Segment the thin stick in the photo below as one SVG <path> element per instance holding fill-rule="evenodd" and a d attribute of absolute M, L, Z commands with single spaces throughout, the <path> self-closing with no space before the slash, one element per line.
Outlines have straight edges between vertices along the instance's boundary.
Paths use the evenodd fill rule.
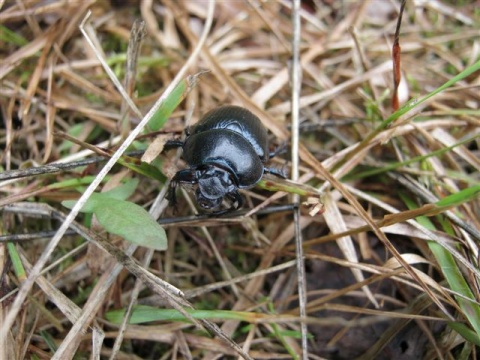
<path fill-rule="evenodd" d="M 80 167 L 101 162 L 107 161 L 108 157 L 102 156 L 82 160 L 65 163 L 53 163 L 41 166 L 29 168 L 24 170 L 14 170 L 6 171 L 0 174 L 0 180 L 8 180 L 27 177 L 31 177 L 41 175 L 55 173 Z M 136 150 L 138 151 L 128 152 L 126 156 L 135 157 L 143 155 L 144 151 L 142 150 Z"/>
<path fill-rule="evenodd" d="M 134 23 L 131 30 L 129 44 L 128 43 L 127 55 L 125 79 L 124 78 L 125 87 L 128 93 L 129 97 L 133 94 L 137 69 L 138 58 L 142 41 L 146 34 L 146 26 L 144 21 L 137 19 Z M 129 120 L 129 114 L 126 103 L 122 102 L 121 112 L 122 118 L 120 125 L 121 125 L 121 133 L 122 139 L 126 138 L 131 128 L 131 124 Z"/>
<path fill-rule="evenodd" d="M 292 118 L 291 134 L 292 142 L 292 170 L 291 177 L 293 181 L 298 180 L 299 174 L 299 101 L 301 88 L 302 74 L 302 70 L 300 60 L 300 36 L 301 32 L 300 11 L 300 0 L 295 0 L 293 4 L 292 21 L 293 27 L 292 54 L 292 71 L 291 75 L 292 83 L 292 106 L 291 110 Z M 305 319 L 307 315 L 306 309 L 307 299 L 306 284 L 305 267 L 302 242 L 302 237 L 300 225 L 300 211 L 298 205 L 294 212 L 295 234 L 296 251 L 298 286 L 299 306 L 301 319 Z M 305 321 L 301 321 L 302 351 L 302 360 L 308 360 L 307 325 Z M 299 203 L 299 195 L 293 195 L 295 205 Z"/>

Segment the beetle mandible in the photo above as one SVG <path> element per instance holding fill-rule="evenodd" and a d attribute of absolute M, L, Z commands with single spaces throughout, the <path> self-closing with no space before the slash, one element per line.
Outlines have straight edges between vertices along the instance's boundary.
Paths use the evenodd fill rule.
<path fill-rule="evenodd" d="M 211 212 L 210 215 L 221 215 L 239 209 L 243 204 L 243 199 L 237 189 L 249 189 L 259 182 L 265 172 L 269 172 L 280 177 L 285 177 L 282 171 L 266 168 L 263 164 L 278 152 L 269 153 L 267 132 L 260 119 L 248 110 L 238 106 L 227 105 L 212 110 L 205 114 L 187 135 L 185 141 L 173 140 L 166 143 L 166 149 L 177 147 L 183 147 L 183 158 L 190 167 L 177 172 L 172 179 L 167 197 L 171 205 L 176 206 L 176 189 L 179 184 L 188 184 L 196 186 L 196 201 L 201 208 L 208 210 L 214 210 L 221 206 L 223 199 L 227 199 L 231 204 L 230 208 Z"/>

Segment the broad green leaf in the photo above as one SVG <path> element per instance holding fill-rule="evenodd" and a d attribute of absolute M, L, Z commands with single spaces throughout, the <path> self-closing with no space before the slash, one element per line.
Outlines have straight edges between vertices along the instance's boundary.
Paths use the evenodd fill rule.
<path fill-rule="evenodd" d="M 147 211 L 135 203 L 115 199 L 105 196 L 94 200 L 94 212 L 99 222 L 108 232 L 121 236 L 131 243 L 159 250 L 167 250 L 167 238 L 164 230 L 151 216 Z"/>
<path fill-rule="evenodd" d="M 125 200 L 133 194 L 138 184 L 138 179 L 130 179 L 123 184 L 116 187 L 115 188 L 104 193 L 93 193 L 81 210 L 81 212 L 88 213 L 93 213 L 95 210 L 95 205 L 98 201 L 102 201 L 103 197 L 104 196 L 112 198 L 119 200 Z M 62 201 L 62 205 L 70 209 L 72 209 L 78 200 L 66 200 Z"/>
<path fill-rule="evenodd" d="M 100 194 L 119 200 L 125 200 L 129 198 L 134 192 L 137 187 L 139 180 L 134 178 L 128 180 L 124 183 L 112 189 Z"/>
<path fill-rule="evenodd" d="M 104 193 L 93 193 L 82 208 L 80 212 L 89 213 L 94 213 L 101 225 L 110 233 L 123 237 L 127 241 L 139 245 L 159 250 L 165 250 L 167 247 L 167 240 L 165 231 L 151 216 L 147 211 L 140 206 L 131 202 L 123 201 L 133 193 L 138 183 L 138 180 L 132 180 L 116 188 Z M 66 200 L 61 203 L 68 208 L 72 208 L 78 200 Z"/>
<path fill-rule="evenodd" d="M 98 196 L 102 196 L 98 193 L 93 193 L 90 197 L 86 202 L 80 211 L 80 212 L 87 213 L 94 213 L 95 209 L 95 205 L 97 201 L 96 201 Z M 61 204 L 69 209 L 71 209 L 74 207 L 78 200 L 65 200 L 61 202 Z"/>

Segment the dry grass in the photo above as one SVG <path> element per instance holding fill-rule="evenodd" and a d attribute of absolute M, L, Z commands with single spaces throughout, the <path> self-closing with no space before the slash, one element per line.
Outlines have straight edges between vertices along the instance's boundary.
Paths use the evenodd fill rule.
<path fill-rule="evenodd" d="M 312 206 L 301 206 L 301 216 L 294 217 L 287 194 L 256 188 L 243 192 L 250 215 L 219 219 L 189 217 L 194 211 L 190 193 L 182 193 L 177 213 L 165 207 L 165 178 L 157 180 L 116 165 L 104 180 L 94 179 L 105 163 L 96 161 L 102 149 L 115 150 L 130 134 L 143 133 L 136 126 L 172 84 L 180 70 L 202 74 L 160 131 L 178 137 L 188 123 L 196 122 L 207 110 L 223 104 L 239 104 L 259 115 L 270 132 L 273 146 L 291 139 L 292 2 L 288 1 L 218 1 L 205 45 L 198 44 L 208 18 L 207 2 L 136 0 L 112 1 L 0 0 L 0 170 L 0 203 L 3 218 L 0 251 L 0 359 L 87 358 L 166 358 L 194 359 L 235 358 L 282 359 L 302 356 L 301 323 L 307 324 L 309 358 L 346 359 L 476 359 L 480 337 L 478 246 L 480 239 L 479 205 L 480 45 L 478 38 L 480 19 L 478 2 L 407 1 L 400 37 L 403 82 L 399 89 L 400 102 L 416 99 L 400 116 L 392 116 L 392 79 L 391 50 L 400 5 L 395 0 L 345 1 L 305 1 L 301 10 L 301 65 L 299 179 L 290 189 L 301 191 L 301 182 L 322 191 L 323 214 L 309 215 Z M 63 222 L 65 230 L 74 216 L 60 202 L 78 198 L 85 187 L 97 181 L 102 192 L 134 177 L 140 183 L 129 200 L 145 207 L 166 226 L 169 249 L 163 252 L 138 248 L 105 231 L 89 213 L 77 216 L 57 246 L 54 234 Z M 295 241 L 302 238 L 306 264 L 306 317 L 300 318 Z M 170 151 L 151 163 L 168 177 L 185 165 Z M 120 95 L 87 39 L 125 86 L 125 96 Z M 159 146 L 153 135 L 137 138 L 134 149 L 154 151 Z M 134 48 L 128 48 L 131 29 L 136 19 L 145 20 L 146 34 L 138 30 Z M 136 304 L 152 306 L 134 310 L 130 324 L 112 310 L 124 310 Z M 82 35 L 78 27 L 89 9 L 93 12 Z M 281 168 L 289 154 L 273 159 L 272 166 Z M 423 98 L 450 80 L 445 89 L 434 96 Z M 152 311 L 175 308 L 176 314 Z M 78 140 L 74 145 L 62 132 Z M 129 105 L 124 96 L 131 97 L 135 105 Z M 200 51 L 197 58 L 191 56 L 195 48 Z"/>

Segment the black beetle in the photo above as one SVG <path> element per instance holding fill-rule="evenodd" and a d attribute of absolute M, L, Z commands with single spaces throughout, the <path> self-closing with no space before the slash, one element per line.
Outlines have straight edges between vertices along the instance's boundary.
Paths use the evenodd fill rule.
<path fill-rule="evenodd" d="M 221 215 L 239 209 L 243 204 L 243 200 L 237 189 L 250 189 L 260 181 L 264 172 L 269 172 L 280 177 L 285 177 L 280 170 L 265 168 L 264 163 L 278 152 L 269 153 L 267 132 L 259 118 L 246 109 L 238 106 L 223 106 L 212 110 L 203 116 L 199 122 L 194 125 L 191 132 L 187 131 L 186 141 L 172 140 L 166 143 L 166 149 L 177 147 L 183 147 L 183 157 L 190 167 L 177 172 L 172 179 L 167 197 L 171 205 L 176 206 L 176 189 L 179 184 L 198 185 L 196 192 L 196 201 L 202 209 L 218 209 L 225 197 L 231 202 L 231 208 L 211 212 L 210 215 Z"/>

